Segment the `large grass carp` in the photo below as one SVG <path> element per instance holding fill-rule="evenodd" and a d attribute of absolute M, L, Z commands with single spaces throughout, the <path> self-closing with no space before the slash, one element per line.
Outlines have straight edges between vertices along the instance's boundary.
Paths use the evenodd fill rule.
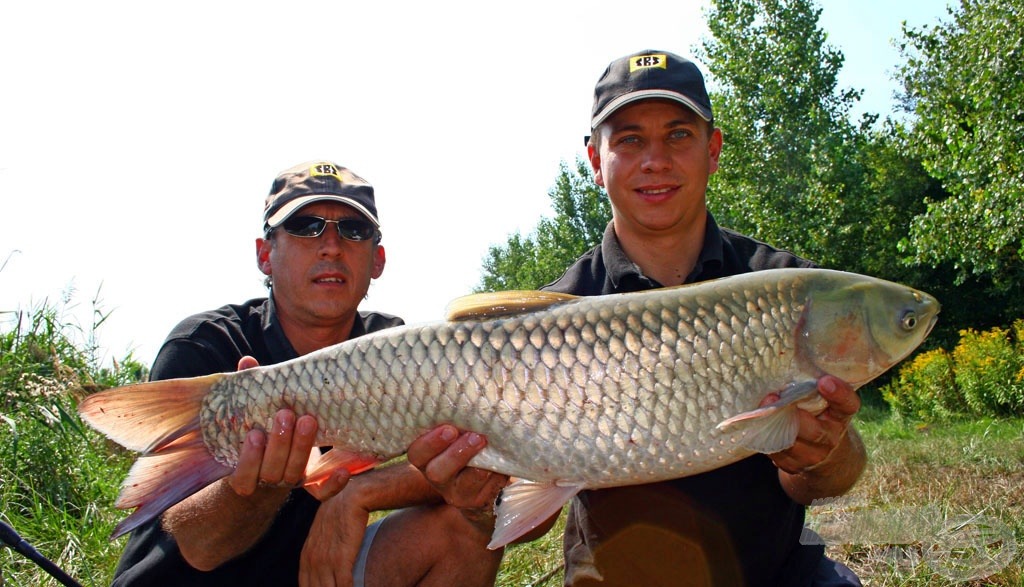
<path fill-rule="evenodd" d="M 503 546 L 546 519 L 580 490 L 653 482 L 695 474 L 735 462 L 756 452 L 773 453 L 792 446 L 797 433 L 797 407 L 820 402 L 815 380 L 828 373 L 857 387 L 877 377 L 912 352 L 932 330 L 940 305 L 933 297 L 905 286 L 857 274 L 820 269 L 776 269 L 684 286 L 618 295 L 582 297 L 546 292 L 507 292 L 463 297 L 449 305 L 448 321 L 381 330 L 283 363 L 238 372 L 137 384 L 98 393 L 83 399 L 78 410 L 87 422 L 123 446 L 142 453 L 130 472 L 116 506 L 137 509 L 115 529 L 115 536 L 128 532 L 206 485 L 233 472 L 246 431 L 263 427 L 281 407 L 317 417 L 320 445 L 334 447 L 319 470 L 310 472 L 306 481 L 323 476 L 327 467 L 345 467 L 355 473 L 402 454 L 416 437 L 442 422 L 487 435 L 489 444 L 470 464 L 519 478 L 503 492 L 491 547 Z M 777 403 L 758 407 L 769 393 L 781 394 Z"/>

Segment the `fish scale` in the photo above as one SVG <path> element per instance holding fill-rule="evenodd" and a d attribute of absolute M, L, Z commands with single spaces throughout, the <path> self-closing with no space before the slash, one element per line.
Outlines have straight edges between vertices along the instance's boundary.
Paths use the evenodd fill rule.
<path fill-rule="evenodd" d="M 317 417 L 319 445 L 333 447 L 306 479 L 312 483 L 340 465 L 355 473 L 399 455 L 420 435 L 443 422 L 487 435 L 487 446 L 470 464 L 522 479 L 504 490 L 491 547 L 506 544 L 548 517 L 579 490 L 650 482 L 696 474 L 760 452 L 776 452 L 793 445 L 798 429 L 797 404 L 817 396 L 816 380 L 827 373 L 842 378 L 856 388 L 887 370 L 917 347 L 933 327 L 940 306 L 931 296 L 901 285 L 861 275 L 818 269 L 777 269 L 681 287 L 584 298 L 546 292 L 504 292 L 457 299 L 449 321 L 381 330 L 283 363 L 233 373 L 146 383 L 94 394 L 79 404 L 84 419 L 121 444 L 144 453 L 126 480 L 117 506 L 139 508 L 114 531 L 122 534 L 235 468 L 244 436 L 252 428 L 266 428 L 281 407 Z M 775 404 L 760 406 L 770 394 L 780 394 Z M 161 488 L 162 479 L 172 479 L 173 488 Z"/>

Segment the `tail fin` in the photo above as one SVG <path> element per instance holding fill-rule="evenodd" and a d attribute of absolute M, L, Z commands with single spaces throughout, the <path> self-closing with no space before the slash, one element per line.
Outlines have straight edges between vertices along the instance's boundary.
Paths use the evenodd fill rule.
<path fill-rule="evenodd" d="M 165 510 L 209 484 L 229 474 L 232 469 L 218 463 L 205 446 L 199 427 L 199 416 L 202 400 L 213 384 L 224 375 L 217 374 L 208 376 L 143 383 L 105 391 L 87 397 L 79 404 L 79 413 L 86 422 L 122 446 L 144 454 L 133 466 L 124 482 L 116 506 L 121 509 L 138 508 L 115 528 L 112 538 L 116 538 L 161 514 Z"/>

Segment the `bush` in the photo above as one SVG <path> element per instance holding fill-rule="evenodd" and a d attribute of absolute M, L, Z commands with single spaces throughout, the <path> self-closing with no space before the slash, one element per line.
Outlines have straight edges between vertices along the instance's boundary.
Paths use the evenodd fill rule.
<path fill-rule="evenodd" d="M 949 353 L 942 348 L 918 354 L 910 363 L 903 366 L 899 371 L 899 375 L 881 389 L 883 398 L 896 416 L 910 416 L 925 420 L 948 420 L 966 413 L 969 409 L 958 390 L 953 371 L 953 363 Z"/>
<path fill-rule="evenodd" d="M 999 417 L 1024 415 L 1024 320 L 1016 320 L 1010 329 L 995 328 L 982 332 L 970 329 L 960 331 L 960 340 L 952 353 L 940 348 L 919 354 L 911 361 L 900 368 L 898 376 L 882 388 L 882 396 L 897 416 L 908 416 L 930 421 L 982 416 Z"/>
<path fill-rule="evenodd" d="M 1024 327 L 1024 321 L 1018 319 L 1013 326 L 1014 337 L 1010 331 L 998 327 L 984 332 L 978 332 L 972 329 L 961 331 L 961 340 L 953 353 L 955 377 L 967 403 L 975 413 L 980 415 L 1003 416 L 1024 414 L 1024 382 L 1021 377 L 1024 367 L 1024 355 L 1021 351 L 1020 333 Z M 1011 338 L 1017 338 L 1016 343 Z"/>

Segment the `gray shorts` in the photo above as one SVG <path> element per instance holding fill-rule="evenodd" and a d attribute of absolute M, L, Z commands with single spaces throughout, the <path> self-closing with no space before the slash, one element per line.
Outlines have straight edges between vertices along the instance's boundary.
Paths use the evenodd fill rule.
<path fill-rule="evenodd" d="M 385 518 L 382 518 L 367 527 L 361 545 L 353 571 L 354 587 L 364 587 L 364 582 L 367 558 L 370 549 L 375 536 Z"/>

